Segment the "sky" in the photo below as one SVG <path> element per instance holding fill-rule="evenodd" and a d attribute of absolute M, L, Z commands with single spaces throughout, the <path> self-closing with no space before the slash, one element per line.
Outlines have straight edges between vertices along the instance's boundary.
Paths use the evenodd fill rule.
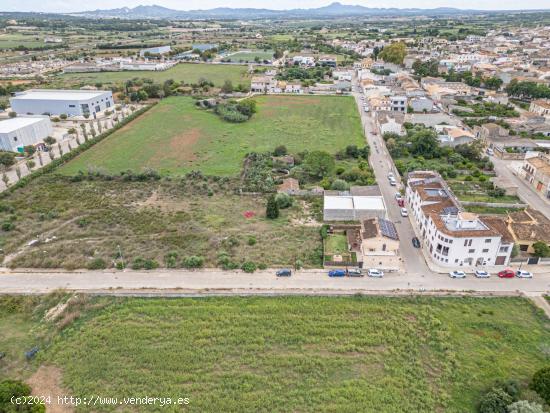
<path fill-rule="evenodd" d="M 218 7 L 228 7 L 239 8 L 243 7 L 276 9 L 311 8 L 328 5 L 333 0 L 279 0 L 275 2 L 271 0 L 157 0 L 151 1 L 129 0 L 94 0 L 86 2 L 82 2 L 71 0 L 0 0 L 0 11 L 68 12 L 101 9 L 109 9 L 123 7 L 134 7 L 138 5 L 149 5 L 154 4 L 178 10 L 185 10 L 208 9 Z M 422 8 L 451 7 L 463 9 L 491 10 L 540 9 L 550 9 L 550 0 L 532 0 L 528 1 L 508 0 L 409 0 L 405 2 L 401 0 L 362 0 L 350 1 L 340 0 L 344 4 L 355 4 L 370 7 Z"/>

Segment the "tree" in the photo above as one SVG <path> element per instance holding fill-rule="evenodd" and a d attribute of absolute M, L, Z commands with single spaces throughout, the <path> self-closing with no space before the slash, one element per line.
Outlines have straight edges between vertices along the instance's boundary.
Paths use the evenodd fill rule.
<path fill-rule="evenodd" d="M 386 62 L 393 63 L 399 65 L 403 64 L 404 59 L 407 53 L 406 47 L 405 43 L 401 42 L 395 42 L 388 46 L 384 47 L 384 49 L 380 52 L 379 57 Z"/>
<path fill-rule="evenodd" d="M 484 84 L 486 88 L 490 89 L 497 90 L 501 87 L 503 83 L 502 79 L 499 78 L 495 76 L 494 76 L 484 80 Z"/>
<path fill-rule="evenodd" d="M 222 86 L 221 88 L 221 92 L 224 93 L 232 93 L 234 89 L 231 81 L 230 80 L 226 80 Z"/>
<path fill-rule="evenodd" d="M 482 397 L 478 407 L 478 413 L 507 413 L 507 406 L 511 404 L 513 401 L 512 397 L 501 388 L 493 388 L 485 394 Z"/>
<path fill-rule="evenodd" d="M 421 156 L 427 159 L 432 159 L 436 157 L 439 152 L 439 143 L 435 131 L 425 129 L 416 133 L 411 136 L 412 144 L 411 149 L 414 155 Z"/>
<path fill-rule="evenodd" d="M 322 151 L 312 151 L 307 154 L 304 160 L 303 167 L 306 172 L 311 176 L 315 178 L 321 179 L 325 177 L 329 176 L 333 174 L 335 169 L 335 161 L 333 157 L 329 153 Z"/>
<path fill-rule="evenodd" d="M 547 404 L 550 404 L 550 365 L 537 371 L 534 375 L 529 387 L 545 400 Z"/>
<path fill-rule="evenodd" d="M 532 246 L 534 250 L 534 256 L 539 257 L 549 257 L 550 255 L 550 247 L 545 242 L 541 241 L 536 241 Z"/>
<path fill-rule="evenodd" d="M 541 405 L 533 402 L 530 402 L 525 400 L 521 400 L 514 403 L 508 406 L 508 413 L 545 413 Z"/>
<path fill-rule="evenodd" d="M 267 201 L 266 210 L 266 217 L 269 219 L 277 219 L 279 216 L 279 208 L 276 200 L 275 195 L 271 195 L 268 199 Z"/>
<path fill-rule="evenodd" d="M 29 404 L 25 403 L 18 405 L 14 405 L 12 402 L 12 398 L 31 396 L 31 387 L 19 380 L 11 380 L 7 379 L 0 382 L 0 412 L 34 413 L 41 413 L 45 412 L 45 406 L 42 404 Z"/>
<path fill-rule="evenodd" d="M 288 153 L 287 149 L 284 145 L 280 145 L 275 148 L 273 153 L 275 157 L 276 156 L 283 156 L 287 154 Z"/>

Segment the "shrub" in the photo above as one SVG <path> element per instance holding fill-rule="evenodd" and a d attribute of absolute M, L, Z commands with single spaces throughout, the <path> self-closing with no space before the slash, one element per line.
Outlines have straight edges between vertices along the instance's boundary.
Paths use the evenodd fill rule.
<path fill-rule="evenodd" d="M 153 259 L 146 259 L 144 262 L 143 268 L 146 270 L 150 270 L 155 269 L 159 267 L 159 265 L 157 261 Z"/>
<path fill-rule="evenodd" d="M 65 114 L 60 114 L 59 117 L 60 119 L 65 120 L 67 119 L 67 115 Z"/>
<path fill-rule="evenodd" d="M 248 240 L 247 242 L 249 246 L 252 246 L 256 244 L 256 242 L 257 242 L 255 237 L 253 236 L 249 236 Z"/>
<path fill-rule="evenodd" d="M 253 262 L 247 261 L 242 264 L 241 268 L 244 272 L 249 273 L 253 273 L 257 268 L 256 264 Z"/>
<path fill-rule="evenodd" d="M 550 404 L 550 366 L 547 366 L 537 371 L 534 375 L 531 382 L 529 387 L 537 393 L 548 404 Z"/>
<path fill-rule="evenodd" d="M 6 221 L 2 223 L 1 228 L 3 231 L 7 232 L 11 231 L 15 229 L 15 224 L 12 222 Z"/>
<path fill-rule="evenodd" d="M 185 257 L 182 262 L 182 265 L 186 268 L 199 268 L 203 266 L 204 262 L 204 258 L 199 256 L 188 256 L 190 257 Z"/>
<path fill-rule="evenodd" d="M 90 270 L 95 270 L 106 269 L 107 267 L 107 263 L 101 258 L 96 258 L 94 259 L 88 263 L 87 268 Z"/>
<path fill-rule="evenodd" d="M 7 379 L 0 382 L 0 412 L 37 413 L 42 413 L 46 412 L 44 404 L 30 404 L 24 403 L 20 405 L 14 405 L 12 402 L 12 398 L 31 396 L 31 387 L 19 380 L 11 380 Z"/>
<path fill-rule="evenodd" d="M 332 184 L 331 187 L 331 189 L 339 191 L 345 191 L 349 189 L 349 186 L 347 182 L 343 180 L 339 179 L 335 179 Z"/>
<path fill-rule="evenodd" d="M 285 209 L 291 207 L 293 203 L 293 201 L 292 197 L 285 193 L 278 193 L 275 197 L 276 202 L 279 209 Z"/>
<path fill-rule="evenodd" d="M 521 400 L 514 403 L 508 406 L 508 413 L 545 413 L 541 405 L 536 403 L 531 403 L 525 400 Z"/>
<path fill-rule="evenodd" d="M 174 251 L 171 251 L 166 254 L 164 258 L 166 267 L 169 268 L 176 268 L 177 264 L 178 253 Z"/>
<path fill-rule="evenodd" d="M 268 199 L 266 207 L 266 217 L 269 219 L 277 219 L 279 216 L 279 208 L 274 195 L 271 195 Z"/>
<path fill-rule="evenodd" d="M 131 265 L 131 268 L 135 270 L 142 269 L 144 268 L 145 263 L 145 259 L 141 258 L 142 257 L 138 257 L 134 259 Z"/>
<path fill-rule="evenodd" d="M 534 250 L 534 255 L 538 257 L 549 257 L 550 255 L 550 248 L 545 242 L 541 241 L 536 241 L 532 246 Z"/>
<path fill-rule="evenodd" d="M 275 157 L 276 156 L 283 156 L 287 154 L 288 153 L 287 149 L 284 145 L 280 145 L 275 148 L 273 153 Z"/>
<path fill-rule="evenodd" d="M 489 391 L 483 395 L 479 404 L 478 409 L 478 413 L 507 413 L 507 406 L 511 404 L 513 401 L 512 397 L 501 388 L 494 388 Z"/>
<path fill-rule="evenodd" d="M 258 263 L 258 268 L 259 270 L 263 270 L 267 269 L 267 265 L 264 263 L 260 263 L 259 265 Z"/>

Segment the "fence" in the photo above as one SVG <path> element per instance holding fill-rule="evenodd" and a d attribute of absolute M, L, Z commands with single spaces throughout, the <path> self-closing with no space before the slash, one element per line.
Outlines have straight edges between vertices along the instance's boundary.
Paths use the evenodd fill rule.
<path fill-rule="evenodd" d="M 482 207 L 501 208 L 520 209 L 527 208 L 529 204 L 523 203 L 491 203 L 483 202 L 465 201 L 461 201 L 462 206 L 478 206 Z"/>

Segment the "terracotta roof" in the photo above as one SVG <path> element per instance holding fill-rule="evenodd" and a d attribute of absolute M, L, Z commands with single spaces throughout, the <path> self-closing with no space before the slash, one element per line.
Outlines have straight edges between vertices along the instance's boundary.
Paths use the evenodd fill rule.
<path fill-rule="evenodd" d="M 509 227 L 517 240 L 528 241 L 542 241 L 550 243 L 550 221 L 540 212 L 529 208 L 524 211 L 520 211 L 509 214 Z"/>
<path fill-rule="evenodd" d="M 481 218 L 484 223 L 491 228 L 501 234 L 503 242 L 508 243 L 514 242 L 514 238 L 508 229 L 507 222 L 503 217 L 497 216 L 483 216 Z"/>

